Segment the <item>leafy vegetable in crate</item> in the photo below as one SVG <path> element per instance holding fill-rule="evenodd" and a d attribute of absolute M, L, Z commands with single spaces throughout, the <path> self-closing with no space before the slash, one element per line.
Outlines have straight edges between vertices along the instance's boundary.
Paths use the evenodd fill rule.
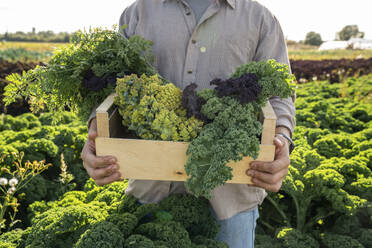
<path fill-rule="evenodd" d="M 143 75 L 140 77 L 134 74 L 117 80 L 116 95 L 114 102 L 119 108 L 119 112 L 123 119 L 123 125 L 136 132 L 138 136 L 144 139 L 176 141 L 189 141 L 196 137 L 202 128 L 203 122 L 198 120 L 192 116 L 188 119 L 186 111 L 182 106 L 182 91 L 172 83 L 167 83 L 160 79 L 157 75 L 149 76 Z"/>
<path fill-rule="evenodd" d="M 266 62 L 251 62 L 238 68 L 231 78 L 225 81 L 218 80 L 214 80 L 210 83 L 218 86 L 214 90 L 204 89 L 196 94 L 205 101 L 201 108 L 201 114 L 207 118 L 210 123 L 206 124 L 198 136 L 191 141 L 187 151 L 188 159 L 185 167 L 186 173 L 191 176 L 187 181 L 186 185 L 191 192 L 197 196 L 201 195 L 210 198 L 212 190 L 216 187 L 223 184 L 228 180 L 232 179 L 232 168 L 225 165 L 231 161 L 238 161 L 247 156 L 257 158 L 259 151 L 259 137 L 262 130 L 262 126 L 258 119 L 258 115 L 262 107 L 264 106 L 271 96 L 287 97 L 293 94 L 292 82 L 294 78 L 289 72 L 287 66 L 276 62 L 273 59 Z"/>
<path fill-rule="evenodd" d="M 57 50 L 48 63 L 44 66 L 39 66 L 20 75 L 16 74 L 9 75 L 6 79 L 14 83 L 8 85 L 5 89 L 4 97 L 7 105 L 13 102 L 20 96 L 25 97 L 30 103 L 32 111 L 36 112 L 40 110 L 46 109 L 57 114 L 66 109 L 66 107 L 79 114 L 83 119 L 87 119 L 92 109 L 106 98 L 114 89 L 116 78 L 130 73 L 151 75 L 156 73 L 155 69 L 149 64 L 152 60 L 151 46 L 151 42 L 144 39 L 138 36 L 133 36 L 128 39 L 123 38 L 118 32 L 96 28 L 88 31 L 80 31 L 73 35 L 71 43 Z"/>
<path fill-rule="evenodd" d="M 262 126 L 258 120 L 258 116 L 262 108 L 271 96 L 277 95 L 283 98 L 291 95 L 293 91 L 291 83 L 294 78 L 289 72 L 287 66 L 271 60 L 267 62 L 251 62 L 237 69 L 230 79 L 223 81 L 219 79 L 212 80 L 211 84 L 216 85 L 216 89 L 205 89 L 197 93 L 195 83 L 185 89 L 183 96 L 181 90 L 171 83 L 162 81 L 156 76 L 140 76 L 132 75 L 117 79 L 115 103 L 119 108 L 119 112 L 123 118 L 123 124 L 136 132 L 139 137 L 146 139 L 181 141 L 192 141 L 187 152 L 188 160 L 185 166 L 186 172 L 190 177 L 186 183 L 191 192 L 198 196 L 210 197 L 211 190 L 232 178 L 231 168 L 225 165 L 231 160 L 238 161 L 244 156 L 250 156 L 256 159 L 258 155 Z"/>

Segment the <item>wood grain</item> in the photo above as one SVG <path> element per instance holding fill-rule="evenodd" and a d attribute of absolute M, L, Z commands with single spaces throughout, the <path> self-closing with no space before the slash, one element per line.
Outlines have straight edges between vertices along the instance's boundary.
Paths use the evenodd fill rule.
<path fill-rule="evenodd" d="M 97 156 L 110 155 L 117 157 L 120 167 L 120 171 L 125 178 L 134 179 L 154 180 L 175 181 L 186 181 L 187 177 L 184 168 L 187 159 L 186 152 L 189 143 L 180 142 L 158 141 L 127 139 L 117 139 L 98 137 L 96 141 Z M 233 168 L 233 179 L 227 183 L 250 183 L 250 178 L 244 173 L 249 167 L 249 163 L 254 159 L 247 157 L 238 162 L 231 162 L 227 164 Z M 261 145 L 258 160 L 267 161 L 272 161 L 274 158 L 275 145 Z"/>
<path fill-rule="evenodd" d="M 267 104 L 262 108 L 263 118 L 263 122 L 262 127 L 263 129 L 261 137 L 261 144 L 264 145 L 272 145 L 274 140 L 276 125 L 276 119 L 277 119 L 274 111 L 269 101 Z"/>

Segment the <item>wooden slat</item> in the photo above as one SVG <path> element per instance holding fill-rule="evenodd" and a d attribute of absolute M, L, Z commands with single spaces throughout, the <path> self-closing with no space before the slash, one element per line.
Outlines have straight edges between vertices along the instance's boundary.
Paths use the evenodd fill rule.
<path fill-rule="evenodd" d="M 110 95 L 97 107 L 96 111 L 97 127 L 97 131 L 98 137 L 110 137 L 110 133 L 109 128 L 110 128 L 109 115 L 109 109 L 113 106 L 114 98 L 115 94 L 114 93 Z"/>
<path fill-rule="evenodd" d="M 250 168 L 249 163 L 254 159 L 250 157 L 244 157 L 241 161 L 235 162 L 231 162 L 227 165 L 233 168 L 233 179 L 229 181 L 226 182 L 228 183 L 243 184 L 250 184 L 251 182 L 251 177 L 250 177 L 246 175 L 246 171 Z M 264 161 L 274 161 L 275 147 L 274 145 L 260 145 L 260 152 L 258 157 L 257 160 Z"/>
<path fill-rule="evenodd" d="M 98 137 L 110 137 L 109 128 L 109 117 L 107 112 L 98 112 L 98 110 L 96 114 L 97 124 L 97 133 Z"/>
<path fill-rule="evenodd" d="M 101 104 L 100 104 L 96 110 L 97 113 L 102 113 L 109 112 L 109 110 L 112 106 L 114 102 L 115 93 L 110 94 Z"/>
<path fill-rule="evenodd" d="M 263 129 L 261 137 L 261 144 L 264 145 L 272 145 L 275 134 L 276 124 L 276 115 L 269 101 L 268 101 L 266 105 L 262 108 L 263 116 L 263 123 L 262 127 Z"/>
<path fill-rule="evenodd" d="M 115 139 L 98 137 L 96 140 L 96 150 L 98 156 L 111 155 L 116 157 L 120 166 L 120 171 L 125 178 L 135 179 L 154 180 L 177 181 L 186 181 L 187 176 L 184 170 L 184 166 L 186 162 L 186 151 L 189 143 L 180 142 L 158 141 L 122 139 Z M 227 183 L 241 183 L 243 184 L 250 183 L 250 178 L 244 173 L 249 167 L 249 163 L 253 159 L 246 157 L 242 161 L 229 163 L 233 170 L 234 179 Z M 267 161 L 272 161 L 274 158 L 275 145 L 261 145 L 258 160 Z"/>
<path fill-rule="evenodd" d="M 277 118 L 275 113 L 269 101 L 268 101 L 264 107 L 262 109 L 263 114 L 265 119 L 272 119 L 276 120 Z"/>

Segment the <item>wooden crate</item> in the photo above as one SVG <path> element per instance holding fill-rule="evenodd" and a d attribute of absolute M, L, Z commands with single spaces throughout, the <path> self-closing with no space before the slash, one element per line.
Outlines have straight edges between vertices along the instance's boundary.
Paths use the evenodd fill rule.
<path fill-rule="evenodd" d="M 113 105 L 114 93 L 106 98 L 104 102 L 96 109 L 97 126 L 98 136 L 96 139 L 96 152 L 98 156 L 111 155 L 116 157 L 120 166 L 120 171 L 123 177 L 131 179 L 157 180 L 174 181 L 186 181 L 187 177 L 184 168 L 187 159 L 186 152 L 189 143 L 183 142 L 159 141 L 117 138 L 121 136 L 120 131 L 125 129 L 121 124 L 121 117 L 118 112 L 117 108 Z M 269 102 L 262 110 L 261 119 L 263 126 L 263 131 L 261 139 L 260 150 L 259 155 L 257 160 L 266 161 L 273 161 L 275 150 L 273 143 L 275 133 L 276 121 L 276 116 Z M 233 179 L 226 183 L 246 184 L 250 183 L 250 179 L 245 172 L 249 168 L 249 164 L 253 159 L 249 157 L 245 157 L 240 162 L 231 162 L 227 165 L 233 168 Z"/>

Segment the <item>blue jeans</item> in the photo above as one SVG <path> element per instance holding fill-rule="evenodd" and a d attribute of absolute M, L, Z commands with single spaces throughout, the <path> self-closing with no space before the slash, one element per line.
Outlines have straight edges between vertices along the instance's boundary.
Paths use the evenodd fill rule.
<path fill-rule="evenodd" d="M 220 232 L 217 237 L 217 240 L 226 242 L 230 248 L 254 248 L 254 237 L 256 225 L 256 220 L 259 218 L 258 207 L 253 210 L 239 213 L 232 217 L 228 219 L 222 220 L 216 220 L 221 226 Z"/>

